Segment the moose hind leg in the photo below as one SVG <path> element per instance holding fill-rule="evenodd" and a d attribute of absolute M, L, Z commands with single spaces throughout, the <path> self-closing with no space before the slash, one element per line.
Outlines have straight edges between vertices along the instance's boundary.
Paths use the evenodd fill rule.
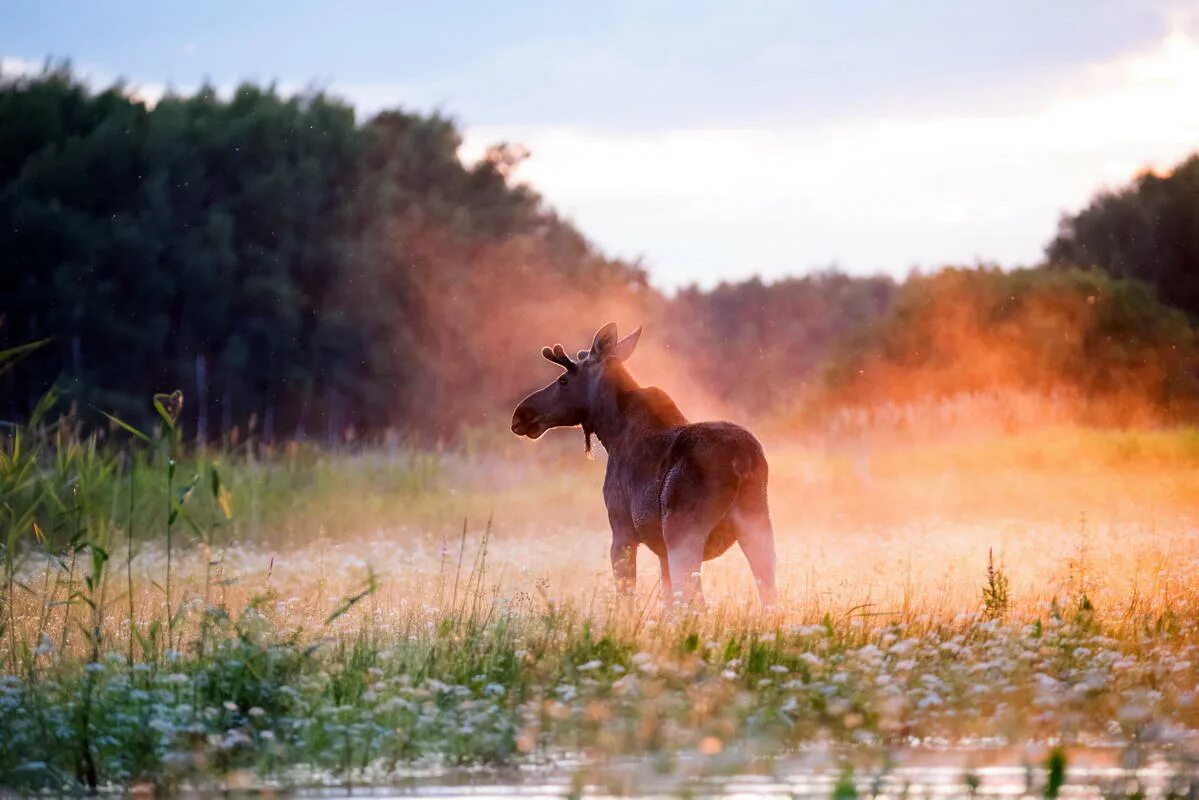
<path fill-rule="evenodd" d="M 749 563 L 763 606 L 773 606 L 777 600 L 776 577 L 776 558 L 772 525 L 768 511 L 764 508 L 751 511 L 734 510 L 733 516 L 738 532 L 738 542 Z"/>
<path fill-rule="evenodd" d="M 662 603 L 668 606 L 673 600 L 673 591 L 670 571 L 669 560 L 667 554 L 659 554 L 659 558 L 661 578 L 661 587 L 660 592 Z"/>
<path fill-rule="evenodd" d="M 702 604 L 703 598 L 699 575 L 709 538 L 715 528 L 728 514 L 736 493 L 736 483 L 723 471 L 705 470 L 690 460 L 684 459 L 671 468 L 666 477 L 662 497 L 663 507 L 667 510 L 663 517 L 662 534 L 667 551 L 671 582 L 676 596 L 681 595 L 684 602 Z"/>
<path fill-rule="evenodd" d="M 669 573 L 669 582 L 675 597 L 681 599 L 684 604 L 704 605 L 700 576 L 704 546 L 709 529 L 682 515 L 669 515 L 665 521 L 663 528 L 667 549 L 667 558 Z"/>
<path fill-rule="evenodd" d="M 680 509 L 668 512 L 663 522 L 663 538 L 666 546 L 669 576 L 675 597 L 681 597 L 684 603 L 703 606 L 704 602 L 700 574 L 709 540 L 714 530 L 725 515 L 727 506 L 712 505 L 707 507 Z"/>

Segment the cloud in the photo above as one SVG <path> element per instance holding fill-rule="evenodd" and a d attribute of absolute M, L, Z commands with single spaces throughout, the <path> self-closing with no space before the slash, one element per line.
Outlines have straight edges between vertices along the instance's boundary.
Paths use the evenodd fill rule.
<path fill-rule="evenodd" d="M 38 74 L 42 69 L 43 63 L 18 57 L 8 56 L 0 56 L 0 78 L 13 79 Z"/>
<path fill-rule="evenodd" d="M 167 84 L 151 81 L 132 82 L 118 78 L 106 70 L 92 67 L 72 65 L 72 73 L 90 87 L 99 88 L 111 86 L 118 82 L 123 83 L 129 96 L 144 103 L 149 107 L 155 106 L 171 88 Z M 34 76 L 41 73 L 51 62 L 39 61 L 13 56 L 0 56 L 0 78 L 11 79 Z M 182 92 L 194 91 L 194 87 L 177 89 Z"/>
<path fill-rule="evenodd" d="M 625 256 L 644 255 L 658 283 L 671 286 L 697 280 L 708 285 L 722 276 L 775 275 L 839 263 L 853 271 L 902 273 L 914 265 L 934 266 L 984 259 L 1011 265 L 1037 261 L 1062 211 L 1080 208 L 1099 187 L 1123 183 L 1141 169 L 1167 167 L 1199 145 L 1199 40 L 1180 27 L 1146 49 L 1021 86 L 1014 100 L 1009 86 L 993 114 L 942 109 L 922 114 L 738 129 L 688 128 L 647 135 L 623 135 L 571 127 L 477 127 L 466 130 L 463 157 L 475 157 L 496 140 L 519 141 L 534 154 L 518 173 L 610 251 Z"/>

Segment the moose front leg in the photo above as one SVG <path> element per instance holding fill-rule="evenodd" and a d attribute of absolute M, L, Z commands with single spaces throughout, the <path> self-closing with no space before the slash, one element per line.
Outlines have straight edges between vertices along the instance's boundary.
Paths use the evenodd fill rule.
<path fill-rule="evenodd" d="M 613 536 L 610 553 L 611 560 L 617 591 L 621 596 L 632 596 L 636 591 L 636 549 L 638 543 L 631 522 L 626 520 L 615 514 L 609 513 L 609 519 Z"/>
<path fill-rule="evenodd" d="M 667 556 L 664 552 L 659 555 L 661 582 L 661 600 L 663 605 L 669 607 L 673 601 L 673 591 L 672 582 L 669 569 L 669 561 Z"/>
<path fill-rule="evenodd" d="M 614 538 L 610 552 L 613 571 L 616 582 L 617 592 L 623 596 L 630 596 L 635 593 L 636 585 L 636 543 Z"/>

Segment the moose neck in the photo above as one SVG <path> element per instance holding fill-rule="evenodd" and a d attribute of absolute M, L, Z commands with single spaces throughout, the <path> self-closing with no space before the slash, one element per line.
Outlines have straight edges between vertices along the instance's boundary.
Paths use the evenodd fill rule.
<path fill-rule="evenodd" d="M 628 412 L 628 397 L 641 388 L 623 366 L 616 361 L 604 365 L 604 369 L 597 383 L 595 392 L 592 398 L 589 418 L 584 427 L 594 433 L 610 455 L 619 452 L 625 445 L 634 424 Z"/>

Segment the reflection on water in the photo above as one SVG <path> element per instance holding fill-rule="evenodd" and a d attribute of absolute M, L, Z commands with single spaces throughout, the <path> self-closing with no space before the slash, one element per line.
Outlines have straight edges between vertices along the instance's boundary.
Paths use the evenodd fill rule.
<path fill-rule="evenodd" d="M 734 771 L 732 761 L 723 765 L 710 759 L 662 761 L 640 760 L 604 764 L 603 768 L 562 762 L 548 768 L 513 770 L 446 770 L 412 774 L 400 782 L 384 786 L 299 791 L 293 796 L 319 798 L 345 796 L 372 798 L 407 797 L 458 798 L 564 797 L 607 798 L 821 798 L 879 798 L 967 798 L 976 797 L 1039 798 L 1053 795 L 1046 747 L 1013 749 L 927 748 L 884 754 L 875 765 L 851 769 L 828 750 L 781 760 L 743 763 Z M 1199 762 L 1179 752 L 1146 754 L 1137 750 L 1114 748 L 1072 749 L 1067 754 L 1064 780 L 1056 797 L 1069 798 L 1199 798 Z"/>

